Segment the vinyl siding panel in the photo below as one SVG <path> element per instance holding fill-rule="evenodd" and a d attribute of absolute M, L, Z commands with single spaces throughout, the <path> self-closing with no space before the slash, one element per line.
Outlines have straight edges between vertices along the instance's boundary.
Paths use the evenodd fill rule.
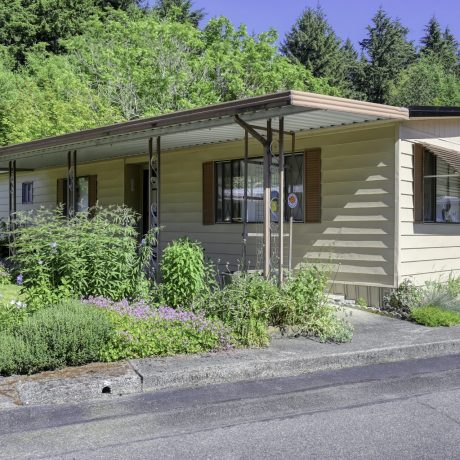
<path fill-rule="evenodd" d="M 293 247 L 294 267 L 307 260 L 332 265 L 337 283 L 353 283 L 380 286 L 393 286 L 394 239 L 394 128 L 370 129 L 331 135 L 297 136 L 296 151 L 301 152 L 306 149 L 321 148 L 322 176 L 322 223 L 294 223 L 293 228 Z M 241 243 L 242 224 L 224 224 L 202 225 L 202 164 L 212 160 L 217 161 L 243 157 L 243 143 L 237 142 L 215 146 L 208 146 L 198 149 L 165 153 L 162 158 L 162 215 L 161 222 L 164 227 L 161 240 L 163 245 L 181 236 L 186 235 L 203 243 L 207 255 L 219 263 L 221 269 L 236 270 L 240 264 L 242 249 Z M 261 266 L 262 236 L 248 238 L 247 254 L 252 266 Z M 263 153 L 260 145 L 252 141 L 250 145 L 250 156 L 259 156 Z M 262 235 L 262 224 L 249 224 L 248 232 Z M 288 238 L 284 239 L 286 263 Z M 286 224 L 285 233 L 290 227 Z"/>
<path fill-rule="evenodd" d="M 452 273 L 460 276 L 460 225 L 440 223 L 436 224 L 425 223 L 414 223 L 414 208 L 413 193 L 414 173 L 412 140 L 422 139 L 426 141 L 442 139 L 458 145 L 460 148 L 460 119 L 436 119 L 420 121 L 411 121 L 403 123 L 401 127 L 400 176 L 400 215 L 401 219 L 400 230 L 400 261 L 399 282 L 408 277 L 412 278 L 419 286 L 430 280 L 444 280 Z"/>
<path fill-rule="evenodd" d="M 293 263 L 296 268 L 303 262 L 312 261 L 328 265 L 332 268 L 337 291 L 345 292 L 350 285 L 385 287 L 394 287 L 395 193 L 395 137 L 394 124 L 378 127 L 359 127 L 333 131 L 304 133 L 297 135 L 295 151 L 302 152 L 307 149 L 321 149 L 321 223 L 294 223 L 293 228 Z M 243 141 L 163 153 L 161 161 L 161 222 L 162 228 L 161 247 L 183 235 L 203 243 L 207 256 L 217 262 L 221 270 L 236 270 L 240 265 L 242 249 L 242 224 L 225 224 L 203 225 L 203 162 L 242 158 L 244 154 Z M 98 174 L 98 201 L 103 205 L 124 202 L 125 163 L 122 159 L 78 166 L 78 175 Z M 65 176 L 65 168 L 59 168 L 18 174 L 18 204 L 22 180 L 34 180 L 34 206 L 56 206 L 56 179 Z M 262 267 L 262 224 L 249 224 L 248 232 L 259 236 L 249 236 L 247 252 L 251 267 Z M 7 175 L 0 178 L 0 204 L 2 215 L 7 216 Z M 249 156 L 262 156 L 263 150 L 260 144 L 251 139 L 249 146 Z M 142 156 L 127 159 L 126 164 L 146 164 L 146 157 Z M 288 256 L 288 238 L 285 238 L 285 264 Z M 351 297 L 360 294 L 359 288 L 352 293 L 346 292 Z M 286 142 L 286 149 L 289 153 L 290 143 Z M 286 223 L 285 233 L 290 229 Z M 381 290 L 371 295 L 380 295 Z M 274 236 L 274 246 L 278 244 Z"/>
<path fill-rule="evenodd" d="M 43 205 L 48 208 L 55 208 L 57 201 L 57 179 L 66 177 L 67 172 L 66 168 L 55 168 L 24 172 L 17 172 L 17 211 L 36 209 Z M 122 204 L 124 196 L 124 161 L 122 160 L 116 160 L 77 165 L 77 176 L 97 175 L 98 187 L 97 186 L 98 200 L 99 204 L 105 206 L 111 204 Z M 4 219 L 8 218 L 8 174 L 0 174 L 0 217 Z M 33 181 L 33 204 L 22 205 L 22 182 Z"/>

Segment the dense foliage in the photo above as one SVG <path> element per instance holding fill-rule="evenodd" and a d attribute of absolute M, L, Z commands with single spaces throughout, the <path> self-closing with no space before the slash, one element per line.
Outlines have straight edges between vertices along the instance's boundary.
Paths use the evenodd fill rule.
<path fill-rule="evenodd" d="M 14 373 L 33 373 L 45 370 L 51 370 L 66 366 L 78 365 L 99 360 L 101 351 L 113 334 L 114 327 L 108 316 L 101 311 L 76 302 L 67 302 L 46 308 L 26 318 L 9 333 L 0 333 L 0 375 L 7 375 Z"/>
<path fill-rule="evenodd" d="M 232 348 L 233 342 L 229 330 L 218 321 L 207 319 L 204 315 L 166 307 L 152 307 L 142 300 L 133 304 L 126 301 L 114 302 L 101 297 L 86 299 L 84 303 L 95 306 L 108 314 L 115 328 L 115 332 L 101 350 L 101 359 L 111 361 L 127 358 L 140 358 L 150 356 L 162 356 L 209 351 L 226 350 Z"/>
<path fill-rule="evenodd" d="M 15 45 L 0 36 L 0 145 L 13 143 L 116 122 L 286 89 L 297 89 L 337 95 L 338 90 L 330 86 L 325 79 L 314 77 L 308 69 L 279 54 L 276 43 L 277 35 L 273 30 L 257 35 L 250 35 L 244 26 L 236 28 L 225 18 L 213 18 L 202 30 L 196 27 L 193 20 L 164 14 L 157 9 L 147 10 L 133 7 L 126 9 L 103 9 L 100 14 L 80 15 L 75 11 L 71 20 L 81 19 L 81 30 L 77 33 L 62 33 L 58 41 L 59 49 L 55 49 L 46 41 L 32 37 L 32 43 L 21 47 L 20 58 Z M 162 8 L 175 2 L 163 2 Z"/>
<path fill-rule="evenodd" d="M 192 0 L 159 0 L 152 2 L 137 0 L 0 0 L 0 146 L 136 118 L 287 89 L 295 89 L 350 97 L 399 105 L 460 105 L 460 75 L 458 43 L 448 27 L 443 29 L 435 18 L 430 19 L 419 46 L 407 39 L 408 30 L 400 21 L 392 18 L 381 8 L 376 12 L 357 50 L 349 40 L 343 40 L 333 31 L 322 8 L 306 8 L 283 40 L 279 51 L 277 33 L 273 30 L 251 35 L 243 24 L 236 28 L 226 17 L 212 18 L 203 26 L 204 10 L 194 8 Z"/>
<path fill-rule="evenodd" d="M 127 298 L 139 298 L 147 293 L 147 283 L 145 272 L 150 260 L 151 248 L 154 236 L 149 234 L 140 246 L 138 244 L 136 227 L 137 217 L 128 207 L 111 207 L 94 209 L 94 217 L 89 213 L 78 213 L 74 219 L 63 217 L 61 208 L 51 212 L 44 208 L 32 213 L 18 213 L 18 225 L 14 233 L 14 255 L 11 259 L 15 267 L 18 282 L 25 288 L 25 300 L 29 307 L 41 308 L 60 299 L 86 297 L 92 295 L 104 295 L 116 300 Z"/>
<path fill-rule="evenodd" d="M 203 249 L 199 243 L 190 241 L 189 239 L 184 238 L 175 241 L 170 244 L 164 249 L 161 260 L 162 286 L 162 296 L 165 303 L 173 307 L 189 307 L 193 304 L 195 299 L 206 290 L 206 268 Z"/>
<path fill-rule="evenodd" d="M 258 274 L 244 274 L 234 276 L 231 282 L 221 290 L 214 291 L 204 297 L 194 306 L 200 311 L 204 311 L 207 316 L 215 317 L 221 320 L 233 330 L 239 343 L 248 346 L 263 346 L 269 344 L 269 337 L 268 326 L 276 326 L 284 329 L 288 326 L 294 326 L 297 334 L 316 338 L 320 341 L 346 342 L 352 339 L 352 329 L 349 323 L 338 318 L 336 310 L 328 306 L 326 290 L 327 274 L 314 266 L 304 266 L 290 276 L 286 284 L 281 288 L 275 284 L 273 280 L 267 280 Z"/>
<path fill-rule="evenodd" d="M 435 306 L 428 305 L 426 306 L 418 307 L 412 309 L 410 317 L 411 320 L 416 322 L 419 324 L 431 327 L 437 327 L 441 326 L 448 327 L 454 326 L 460 324 L 460 313 L 443 309 Z"/>
<path fill-rule="evenodd" d="M 411 280 L 407 279 L 402 282 L 398 288 L 394 290 L 384 297 L 384 302 L 382 310 L 391 312 L 402 318 L 416 322 L 420 324 L 432 327 L 439 326 L 453 326 L 460 323 L 460 278 L 451 275 L 446 282 L 436 281 L 427 281 L 424 286 L 416 286 Z"/>
<path fill-rule="evenodd" d="M 452 105 L 459 104 L 458 95 L 460 89 L 459 68 L 459 44 L 448 28 L 443 31 L 438 21 L 433 17 L 427 25 L 419 47 L 407 38 L 409 30 L 398 20 L 392 18 L 380 7 L 367 28 L 367 34 L 360 43 L 361 53 L 356 52 L 349 40 L 342 43 L 328 23 L 325 13 L 320 7 L 314 8 L 309 7 L 305 9 L 288 35 L 282 47 L 283 53 L 310 68 L 315 76 L 321 76 L 339 88 L 343 95 L 383 103 L 390 103 L 398 105 Z M 428 88 L 424 88 L 426 80 Z"/>

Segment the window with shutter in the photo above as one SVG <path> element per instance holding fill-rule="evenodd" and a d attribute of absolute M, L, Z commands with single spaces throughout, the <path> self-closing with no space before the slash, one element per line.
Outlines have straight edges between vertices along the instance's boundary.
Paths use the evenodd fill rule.
<path fill-rule="evenodd" d="M 91 175 L 87 176 L 81 176 L 77 178 L 76 189 L 77 195 L 76 199 L 77 203 L 77 211 L 84 211 L 96 205 L 97 199 L 97 175 Z M 66 205 L 67 201 L 67 179 L 58 179 L 57 184 L 57 205 L 64 205 L 64 214 L 67 215 Z"/>

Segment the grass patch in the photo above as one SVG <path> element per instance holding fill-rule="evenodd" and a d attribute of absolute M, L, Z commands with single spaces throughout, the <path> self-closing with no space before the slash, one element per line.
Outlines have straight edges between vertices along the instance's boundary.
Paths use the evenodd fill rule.
<path fill-rule="evenodd" d="M 443 326 L 447 327 L 454 326 L 460 323 L 460 314 L 456 312 L 446 310 L 433 306 L 414 307 L 411 311 L 410 319 L 415 322 L 419 324 L 431 327 L 436 327 Z"/>
<path fill-rule="evenodd" d="M 1 285 L 0 288 L 0 302 L 4 301 L 8 302 L 12 300 L 20 299 L 20 286 L 11 284 L 7 284 L 5 285 Z"/>

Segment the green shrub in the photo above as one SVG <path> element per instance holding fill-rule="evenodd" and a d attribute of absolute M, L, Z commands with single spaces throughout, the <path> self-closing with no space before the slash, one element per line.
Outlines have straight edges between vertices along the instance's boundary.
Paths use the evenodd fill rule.
<path fill-rule="evenodd" d="M 216 290 L 203 299 L 197 307 L 202 309 L 208 316 L 218 318 L 233 330 L 239 342 L 245 346 L 264 346 L 269 343 L 268 326 L 272 308 L 281 301 L 279 290 L 274 283 L 257 274 L 248 274 L 244 275 L 236 275 L 232 278 L 232 282 L 221 290 Z"/>
<path fill-rule="evenodd" d="M 34 359 L 31 354 L 31 350 L 22 339 L 10 334 L 0 333 L 0 375 L 7 376 L 14 374 L 27 373 L 28 363 L 32 363 Z"/>
<path fill-rule="evenodd" d="M 10 333 L 0 334 L 3 343 L 12 343 L 16 349 L 22 351 L 15 356 L 1 353 L 0 374 L 5 375 L 13 373 L 33 373 L 45 370 L 51 370 L 68 366 L 79 365 L 99 360 L 102 349 L 110 340 L 114 333 L 114 326 L 108 314 L 101 310 L 75 302 L 65 302 L 37 312 L 26 319 Z"/>
<path fill-rule="evenodd" d="M 427 305 L 439 307 L 443 309 L 455 311 L 460 313 L 460 296 L 457 289 L 458 283 L 455 278 L 450 277 L 447 283 L 432 281 L 427 282 L 422 292 L 422 297 L 421 306 L 425 306 Z"/>
<path fill-rule="evenodd" d="M 287 279 L 281 291 L 282 301 L 277 304 L 272 314 L 274 324 L 281 326 L 285 325 L 296 326 L 300 334 L 317 338 L 320 342 L 347 342 L 351 340 L 353 333 L 353 328 L 346 320 L 338 318 L 336 309 L 327 305 L 327 297 L 326 290 L 328 279 L 328 274 L 327 270 L 311 265 L 303 265 Z"/>
<path fill-rule="evenodd" d="M 10 274 L 3 263 L 1 261 L 0 263 L 0 286 L 5 286 L 11 283 L 11 276 Z"/>
<path fill-rule="evenodd" d="M 203 247 L 198 243 L 193 242 L 186 238 L 182 238 L 171 243 L 164 249 L 161 260 L 162 286 L 162 293 L 166 304 L 173 307 L 190 307 L 196 299 L 206 288 L 206 270 Z"/>
<path fill-rule="evenodd" d="M 407 319 L 410 315 L 412 308 L 420 306 L 422 299 L 422 292 L 420 288 L 416 287 L 412 281 L 407 279 L 401 283 L 399 287 L 383 298 L 383 310 L 398 313 L 402 317 Z"/>
<path fill-rule="evenodd" d="M 289 276 L 283 286 L 281 291 L 282 301 L 273 306 L 271 314 L 271 323 L 278 326 L 287 325 L 301 325 L 306 323 L 314 312 L 326 305 L 327 301 L 326 289 L 328 277 L 327 272 L 315 266 L 311 266 L 303 265 L 294 273 Z"/>
<path fill-rule="evenodd" d="M 368 304 L 365 298 L 361 297 L 358 297 L 356 300 L 356 305 L 360 307 L 364 308 L 368 307 Z"/>
<path fill-rule="evenodd" d="M 429 306 L 418 307 L 412 308 L 410 316 L 411 320 L 419 324 L 431 327 L 445 326 L 448 327 L 460 324 L 460 314 L 456 312 L 444 310 L 435 306 Z"/>
<path fill-rule="evenodd" d="M 148 234 L 142 245 L 138 245 L 136 228 L 137 216 L 131 209 L 124 207 L 95 208 L 91 213 L 87 212 L 78 213 L 74 218 L 68 219 L 62 215 L 62 209 L 51 211 L 41 209 L 32 213 L 18 213 L 17 228 L 14 232 L 14 245 L 15 253 L 12 260 L 22 280 L 27 297 L 26 301 L 31 309 L 37 309 L 62 299 L 73 297 L 104 296 L 116 299 L 141 297 L 146 294 L 147 283 L 145 273 L 149 263 L 154 239 L 154 234 Z"/>

